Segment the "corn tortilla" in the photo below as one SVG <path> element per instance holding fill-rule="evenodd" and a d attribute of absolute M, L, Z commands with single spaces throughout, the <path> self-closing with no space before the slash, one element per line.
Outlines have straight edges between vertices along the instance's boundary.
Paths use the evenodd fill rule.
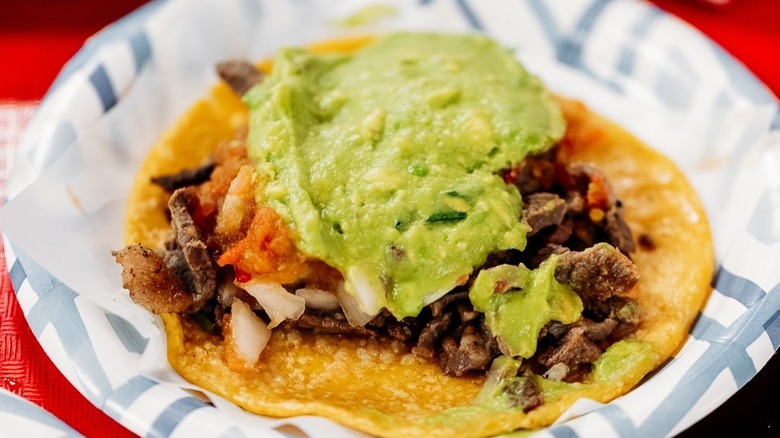
<path fill-rule="evenodd" d="M 240 374 L 229 369 L 222 360 L 221 337 L 207 334 L 188 319 L 172 314 L 163 314 L 169 363 L 180 375 L 252 412 L 269 416 L 318 415 L 368 433 L 385 436 L 487 436 L 519 429 L 533 429 L 549 425 L 580 396 L 605 403 L 627 392 L 675 353 L 708 293 L 713 269 L 713 251 L 707 218 L 697 196 L 680 170 L 667 158 L 654 151 L 617 126 L 595 114 L 579 103 L 560 99 L 568 126 L 562 154 L 570 161 L 592 162 L 606 174 L 624 206 L 625 219 L 635 236 L 651 235 L 652 245 L 638 245 L 632 256 L 642 275 L 633 293 L 644 315 L 639 330 L 631 336 L 647 348 L 641 360 L 619 356 L 625 365 L 605 378 L 572 384 L 548 384 L 545 388 L 545 404 L 529 412 L 490 409 L 482 406 L 471 407 L 485 380 L 485 376 L 451 377 L 444 375 L 437 364 L 412 355 L 403 344 L 277 328 L 253 371 Z M 140 170 L 129 197 L 125 237 L 126 244 L 140 243 L 159 248 L 171 229 L 166 214 L 167 193 L 150 182 L 150 177 L 202 164 L 220 141 L 229 141 L 248 118 L 243 103 L 221 82 L 196 104 L 157 142 Z M 313 50 L 348 51 L 369 41 L 370 37 L 318 44 Z M 267 71 L 271 66 L 267 61 L 259 66 Z"/>

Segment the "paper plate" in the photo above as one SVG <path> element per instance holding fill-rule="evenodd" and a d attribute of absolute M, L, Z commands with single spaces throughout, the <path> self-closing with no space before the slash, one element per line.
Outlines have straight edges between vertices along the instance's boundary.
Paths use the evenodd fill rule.
<path fill-rule="evenodd" d="M 34 404 L 0 387 L 0 421 L 3 425 L 3 434 L 10 436 L 54 436 L 66 438 L 82 436 L 80 434 L 51 414 Z"/>
<path fill-rule="evenodd" d="M 589 412 L 541 431 L 541 436 L 663 436 L 679 432 L 713 410 L 754 376 L 780 345 L 780 145 L 780 121 L 776 99 L 752 75 L 716 45 L 685 24 L 642 2 L 597 0 L 539 1 L 420 0 L 398 2 L 361 26 L 344 27 L 344 19 L 376 3 L 368 1 L 172 1 L 151 3 L 95 36 L 65 68 L 26 131 L 9 186 L 10 200 L 0 213 L 0 226 L 9 241 L 7 256 L 13 285 L 33 333 L 62 373 L 96 406 L 138 435 L 158 436 L 279 434 L 278 430 L 290 424 L 313 436 L 362 436 L 316 416 L 274 420 L 249 414 L 214 396 L 206 400 L 167 367 L 158 320 L 129 301 L 110 251 L 121 247 L 124 203 L 137 167 L 156 138 L 216 81 L 213 64 L 228 57 L 266 58 L 280 45 L 298 45 L 334 37 L 399 29 L 484 32 L 508 47 L 556 93 L 580 99 L 670 157 L 686 172 L 705 204 L 713 230 L 718 266 L 712 295 L 678 355 L 638 388 L 610 404 L 579 403 L 573 412 Z"/>

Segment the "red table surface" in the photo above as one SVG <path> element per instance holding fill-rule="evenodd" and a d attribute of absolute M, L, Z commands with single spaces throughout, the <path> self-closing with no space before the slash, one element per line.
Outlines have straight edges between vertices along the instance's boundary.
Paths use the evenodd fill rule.
<path fill-rule="evenodd" d="M 76 52 L 88 37 L 145 2 L 141 0 L 0 0 L 0 102 L 40 100 L 60 69 Z M 0 386 L 41 406 L 86 436 L 131 436 L 129 432 L 83 398 L 50 361 L 31 332 L 17 302 L 8 277 L 4 259 L 0 260 Z M 655 4 L 687 21 L 717 42 L 744 64 L 776 94 L 780 96 L 780 75 L 775 54 L 780 44 L 780 0 L 725 0 L 726 7 L 706 7 L 707 0 L 651 0 Z M 724 405 L 685 433 L 689 435 L 735 433 L 746 436 L 768 435 L 779 431 L 780 398 L 776 395 L 780 385 L 780 357 L 776 354 L 769 363 L 758 375 Z"/>

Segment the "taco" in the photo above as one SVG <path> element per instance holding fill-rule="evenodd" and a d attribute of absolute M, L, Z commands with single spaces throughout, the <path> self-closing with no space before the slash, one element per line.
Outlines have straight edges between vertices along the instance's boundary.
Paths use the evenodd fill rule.
<path fill-rule="evenodd" d="M 281 49 L 273 60 L 257 65 L 233 61 L 218 66 L 223 79 L 154 146 L 138 175 L 128 201 L 125 249 L 114 253 L 123 270 L 123 282 L 136 302 L 162 317 L 167 337 L 168 361 L 180 375 L 252 412 L 271 416 L 318 415 L 371 434 L 386 436 L 483 436 L 549 425 L 580 397 L 606 402 L 627 392 L 676 352 L 708 292 L 714 263 L 707 219 L 693 189 L 672 162 L 577 102 L 554 97 L 503 48 L 484 36 L 398 33 L 380 37 L 332 41 L 305 49 Z"/>

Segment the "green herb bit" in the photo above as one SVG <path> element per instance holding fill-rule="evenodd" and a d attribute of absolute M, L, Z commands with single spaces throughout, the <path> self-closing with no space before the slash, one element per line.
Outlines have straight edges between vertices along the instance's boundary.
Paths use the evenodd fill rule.
<path fill-rule="evenodd" d="M 443 211 L 441 212 L 437 212 L 428 217 L 426 221 L 428 223 L 451 222 L 458 222 L 463 220 L 469 215 L 465 212 L 451 211 Z"/>

